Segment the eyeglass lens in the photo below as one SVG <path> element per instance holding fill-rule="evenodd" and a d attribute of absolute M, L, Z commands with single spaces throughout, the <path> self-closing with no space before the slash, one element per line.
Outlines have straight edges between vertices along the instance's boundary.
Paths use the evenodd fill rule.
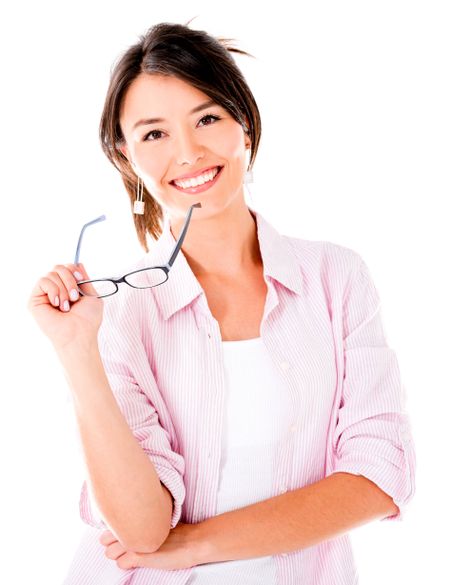
<path fill-rule="evenodd" d="M 143 289 L 157 286 L 163 283 L 167 280 L 166 272 L 160 268 L 151 268 L 143 269 L 124 276 L 124 281 L 132 287 Z M 79 289 L 85 296 L 107 296 L 113 294 L 117 291 L 117 285 L 111 280 L 105 279 L 101 279 L 90 282 L 78 284 Z"/>

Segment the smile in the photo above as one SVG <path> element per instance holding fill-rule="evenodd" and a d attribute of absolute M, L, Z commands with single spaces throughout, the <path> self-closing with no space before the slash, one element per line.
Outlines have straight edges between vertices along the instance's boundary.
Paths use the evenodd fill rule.
<path fill-rule="evenodd" d="M 223 168 L 218 166 L 214 169 L 198 177 L 186 180 L 174 181 L 169 183 L 178 190 L 187 193 L 194 194 L 205 191 L 214 185 L 217 181 L 220 175 Z"/>

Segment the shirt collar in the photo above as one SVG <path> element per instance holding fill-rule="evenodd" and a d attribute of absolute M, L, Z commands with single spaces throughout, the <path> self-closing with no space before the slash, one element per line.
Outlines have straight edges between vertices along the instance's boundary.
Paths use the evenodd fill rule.
<path fill-rule="evenodd" d="M 303 294 L 303 281 L 299 263 L 291 244 L 286 236 L 281 235 L 258 211 L 248 206 L 249 210 L 256 219 L 257 233 L 264 269 L 264 274 L 299 295 Z M 181 249 L 170 271 L 166 282 L 152 289 L 164 319 L 168 319 L 176 312 L 189 304 L 204 292 L 199 282 L 192 271 Z M 164 221 L 162 233 L 146 256 L 145 266 L 156 266 L 166 264 L 174 248 L 176 241 L 170 229 L 170 224 L 167 215 Z"/>

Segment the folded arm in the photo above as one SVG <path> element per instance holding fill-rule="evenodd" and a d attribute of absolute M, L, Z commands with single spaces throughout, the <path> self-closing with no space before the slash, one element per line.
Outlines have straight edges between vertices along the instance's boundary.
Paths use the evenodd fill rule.
<path fill-rule="evenodd" d="M 398 513 L 398 509 L 391 497 L 384 492 L 375 484 L 364 476 L 345 473 L 335 473 L 315 483 L 242 508 L 215 516 L 195 525 L 193 532 L 193 545 L 200 556 L 198 564 L 251 558 L 291 552 L 317 544 L 325 540 L 337 537 L 357 527 L 374 520 Z"/>

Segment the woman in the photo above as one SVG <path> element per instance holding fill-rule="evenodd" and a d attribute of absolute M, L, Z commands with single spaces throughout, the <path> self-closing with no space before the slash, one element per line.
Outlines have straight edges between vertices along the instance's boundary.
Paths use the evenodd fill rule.
<path fill-rule="evenodd" d="M 414 492 L 415 455 L 396 356 L 385 341 L 378 294 L 365 262 L 354 250 L 328 242 L 281 236 L 262 215 L 245 204 L 243 182 L 256 157 L 261 131 L 258 105 L 229 52 L 240 50 L 186 25 L 162 23 L 153 27 L 122 55 L 112 73 L 100 126 L 102 148 L 120 173 L 133 205 L 137 235 L 147 254 L 129 270 L 148 288 L 111 285 L 118 293 L 104 299 L 101 283 L 82 283 L 90 278 L 82 264 L 60 264 L 35 284 L 28 307 L 61 358 L 72 394 L 87 470 L 80 501 L 80 513 L 87 526 L 65 584 L 236 583 L 283 584 L 355 584 L 357 578 L 348 531 L 371 520 L 399 520 Z M 167 263 L 179 237 L 183 247 L 175 260 Z M 161 267 L 159 283 L 150 279 L 149 267 Z M 154 241 L 148 251 L 147 233 Z"/>

